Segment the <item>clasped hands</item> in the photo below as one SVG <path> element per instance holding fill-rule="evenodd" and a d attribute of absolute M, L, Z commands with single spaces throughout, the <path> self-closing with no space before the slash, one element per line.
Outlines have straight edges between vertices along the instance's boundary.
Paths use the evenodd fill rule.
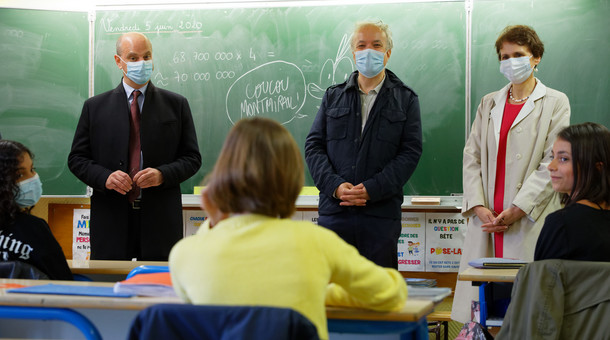
<path fill-rule="evenodd" d="M 506 209 L 496 216 L 494 212 L 487 208 L 482 206 L 474 206 L 474 211 L 477 216 L 483 223 L 481 226 L 482 230 L 489 233 L 496 232 L 503 232 L 507 230 L 509 226 L 527 214 L 516 205 Z"/>
<path fill-rule="evenodd" d="M 157 169 L 151 167 L 138 171 L 132 180 L 128 174 L 120 170 L 115 171 L 108 177 L 105 185 L 107 189 L 116 191 L 124 195 L 131 190 L 133 185 L 143 188 L 153 187 L 161 185 L 163 182 L 163 174 Z"/>
<path fill-rule="evenodd" d="M 341 200 L 340 205 L 343 206 L 365 206 L 367 201 L 371 199 L 364 185 L 361 183 L 355 186 L 348 182 L 344 182 L 336 189 L 335 193 L 335 197 Z"/>

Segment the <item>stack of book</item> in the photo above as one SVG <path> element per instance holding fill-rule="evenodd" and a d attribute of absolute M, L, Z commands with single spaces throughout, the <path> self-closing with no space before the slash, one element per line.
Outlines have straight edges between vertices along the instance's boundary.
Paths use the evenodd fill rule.
<path fill-rule="evenodd" d="M 421 287 L 436 287 L 437 283 L 436 279 L 416 278 L 405 278 L 405 280 L 408 286 Z"/>
<path fill-rule="evenodd" d="M 481 258 L 469 261 L 469 265 L 475 268 L 488 269 L 501 269 L 520 268 L 526 265 L 528 262 L 523 260 L 517 259 L 505 258 L 489 257 Z"/>

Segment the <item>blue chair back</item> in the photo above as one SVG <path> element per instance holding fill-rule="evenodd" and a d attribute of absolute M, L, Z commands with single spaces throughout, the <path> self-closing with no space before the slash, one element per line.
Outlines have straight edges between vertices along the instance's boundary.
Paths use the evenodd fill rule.
<path fill-rule="evenodd" d="M 160 304 L 151 306 L 140 312 L 132 324 L 128 338 L 130 340 L 159 339 L 218 340 L 257 340 L 261 339 L 272 340 L 319 340 L 316 327 L 303 315 L 291 309 L 271 307 L 249 306 L 233 306 L 174 304 Z"/>

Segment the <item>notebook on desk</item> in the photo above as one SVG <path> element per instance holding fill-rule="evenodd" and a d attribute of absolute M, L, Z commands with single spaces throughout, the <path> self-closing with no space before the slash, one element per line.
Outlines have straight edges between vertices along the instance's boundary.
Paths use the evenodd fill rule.
<path fill-rule="evenodd" d="M 469 261 L 468 264 L 474 268 L 487 269 L 511 269 L 520 268 L 529 263 L 525 261 L 517 259 L 504 258 L 490 257 L 481 258 Z"/>
<path fill-rule="evenodd" d="M 113 291 L 113 287 L 89 286 L 63 285 L 59 284 L 48 284 L 44 285 L 38 285 L 19 288 L 9 289 L 5 292 L 10 293 L 44 294 L 71 295 L 90 296 L 128 298 L 134 296 L 134 294 L 116 293 Z"/>
<path fill-rule="evenodd" d="M 163 272 L 159 273 L 144 273 L 135 275 L 128 279 L 117 282 L 114 286 L 114 293 L 124 293 L 141 296 L 165 296 L 170 297 L 177 296 L 172 286 L 171 277 L 169 272 Z"/>

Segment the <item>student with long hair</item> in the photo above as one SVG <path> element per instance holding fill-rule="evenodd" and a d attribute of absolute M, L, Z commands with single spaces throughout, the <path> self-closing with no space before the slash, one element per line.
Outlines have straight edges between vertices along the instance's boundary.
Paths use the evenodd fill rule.
<path fill-rule="evenodd" d="M 258 305 L 291 308 L 301 313 L 315 325 L 321 339 L 328 339 L 325 304 L 360 307 L 383 311 L 400 309 L 405 303 L 407 292 L 405 281 L 397 270 L 378 266 L 360 255 L 357 250 L 331 231 L 308 222 L 290 220 L 295 210 L 295 203 L 304 182 L 304 165 L 296 142 L 282 125 L 272 120 L 263 118 L 241 119 L 229 133 L 213 170 L 206 180 L 206 187 L 202 193 L 202 206 L 209 216 L 196 235 L 185 238 L 175 245 L 170 254 L 169 263 L 173 286 L 179 296 L 188 302 L 196 304 L 241 305 Z"/>
<path fill-rule="evenodd" d="M 553 189 L 561 194 L 566 207 L 547 216 L 536 246 L 534 260 L 557 259 L 610 262 L 610 131 L 604 126 L 594 123 L 584 123 L 567 127 L 560 132 L 553 146 L 553 159 L 547 168 L 550 172 Z"/>
<path fill-rule="evenodd" d="M 21 143 L 8 140 L 0 140 L 0 261 L 18 261 L 30 264 L 47 275 L 50 279 L 67 280 L 72 280 L 73 278 L 65 257 L 60 246 L 54 237 L 46 221 L 37 217 L 30 215 L 30 210 L 40 199 L 42 192 L 42 185 L 33 165 L 33 153 Z"/>

